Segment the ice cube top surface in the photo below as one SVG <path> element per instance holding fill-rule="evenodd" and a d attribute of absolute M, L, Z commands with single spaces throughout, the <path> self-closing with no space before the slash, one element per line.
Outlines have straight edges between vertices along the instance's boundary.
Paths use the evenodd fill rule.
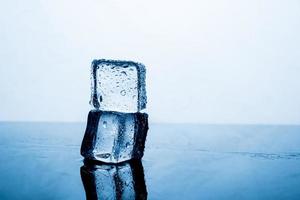
<path fill-rule="evenodd" d="M 107 163 L 118 163 L 129 160 L 134 159 L 138 159 L 142 158 L 144 150 L 145 141 L 147 133 L 148 127 L 148 115 L 145 113 L 124 113 L 101 111 L 90 111 L 88 118 L 87 128 L 82 142 L 81 150 L 81 154 L 86 158 L 91 160 L 95 160 Z"/>
<path fill-rule="evenodd" d="M 146 71 L 144 65 L 136 62 L 129 61 L 107 60 L 102 59 L 100 60 L 95 60 L 92 62 L 91 79 L 91 99 L 90 104 L 96 109 L 104 111 L 113 111 L 131 113 L 138 112 L 146 108 L 147 99 L 146 95 L 145 82 Z"/>

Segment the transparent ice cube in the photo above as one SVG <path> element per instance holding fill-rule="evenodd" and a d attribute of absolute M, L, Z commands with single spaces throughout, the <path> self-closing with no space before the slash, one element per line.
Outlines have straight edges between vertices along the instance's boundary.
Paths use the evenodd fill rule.
<path fill-rule="evenodd" d="M 108 163 L 117 163 L 133 159 L 142 159 L 148 127 L 148 115 L 145 113 L 124 113 L 93 110 L 89 112 L 86 131 L 82 142 L 81 153 L 86 159 L 96 160 Z"/>
<path fill-rule="evenodd" d="M 147 199 L 147 192 L 144 178 L 144 174 L 143 167 L 141 161 L 135 161 L 127 162 L 117 165 L 99 164 L 95 164 L 85 161 L 84 167 L 83 165 L 80 170 L 82 180 L 86 193 L 86 199 L 113 199 L 111 200 L 120 199 L 124 200 L 131 199 Z"/>
<path fill-rule="evenodd" d="M 140 111 L 146 108 L 147 96 L 146 98 L 145 79 L 145 75 L 146 73 L 145 66 L 142 64 L 130 61 L 124 61 L 106 60 L 103 59 L 99 60 L 95 60 L 92 62 L 91 79 L 91 98 L 90 103 L 95 109 L 99 109 L 103 111 L 116 111 L 121 112 L 132 113 Z"/>

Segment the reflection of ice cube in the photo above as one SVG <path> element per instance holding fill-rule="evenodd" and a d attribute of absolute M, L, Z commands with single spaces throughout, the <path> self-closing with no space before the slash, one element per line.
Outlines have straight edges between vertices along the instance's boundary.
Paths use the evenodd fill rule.
<path fill-rule="evenodd" d="M 131 199 L 147 199 L 147 192 L 144 177 L 143 167 L 141 161 L 136 161 L 126 162 L 118 165 L 96 164 L 89 162 L 85 161 L 85 165 L 80 168 L 81 176 L 86 193 L 86 199 L 96 200 L 105 199 L 120 199 L 124 200 Z"/>
<path fill-rule="evenodd" d="M 91 82 L 92 80 L 91 95 L 91 99 L 90 103 L 94 108 L 99 109 L 105 111 L 114 111 L 130 113 L 137 112 L 145 108 L 146 108 L 146 102 L 145 77 L 145 66 L 139 63 L 128 61 L 121 61 L 105 60 L 94 60 L 92 63 Z"/>
<path fill-rule="evenodd" d="M 137 159 L 142 158 L 143 154 L 146 136 L 148 128 L 148 115 L 144 113 L 124 113 L 100 111 L 90 111 L 88 117 L 88 121 L 86 131 L 82 143 L 81 150 L 81 154 L 86 158 L 94 160 L 110 163 L 116 163 L 121 162 L 132 159 Z"/>

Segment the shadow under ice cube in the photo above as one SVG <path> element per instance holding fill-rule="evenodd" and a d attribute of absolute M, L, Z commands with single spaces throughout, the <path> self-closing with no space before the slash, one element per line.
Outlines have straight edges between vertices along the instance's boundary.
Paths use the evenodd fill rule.
<path fill-rule="evenodd" d="M 146 108 L 146 101 L 147 101 L 145 85 L 145 75 L 146 73 L 145 66 L 142 64 L 130 61 L 122 61 L 106 60 L 102 59 L 100 60 L 95 60 L 92 62 L 91 81 L 91 99 L 90 104 L 96 109 L 104 111 L 113 111 L 131 113 L 137 112 L 142 110 Z"/>
<path fill-rule="evenodd" d="M 100 161 L 108 163 L 117 163 L 133 159 L 140 159 L 143 155 L 146 137 L 148 129 L 148 115 L 145 113 L 124 113 L 101 111 L 93 111 L 95 110 L 89 112 L 86 131 L 82 142 L 81 151 L 81 155 L 88 159 Z"/>

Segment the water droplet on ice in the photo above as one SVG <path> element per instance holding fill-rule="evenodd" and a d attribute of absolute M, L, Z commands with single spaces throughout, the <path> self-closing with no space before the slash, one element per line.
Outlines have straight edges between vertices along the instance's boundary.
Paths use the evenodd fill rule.
<path fill-rule="evenodd" d="M 105 120 L 103 123 L 103 127 L 106 128 L 107 126 L 107 122 Z"/>
<path fill-rule="evenodd" d="M 119 93 L 123 96 L 127 95 L 126 94 L 126 91 L 124 90 L 123 90 Z"/>
<path fill-rule="evenodd" d="M 127 76 L 127 73 L 124 71 L 122 71 L 121 74 Z"/>

